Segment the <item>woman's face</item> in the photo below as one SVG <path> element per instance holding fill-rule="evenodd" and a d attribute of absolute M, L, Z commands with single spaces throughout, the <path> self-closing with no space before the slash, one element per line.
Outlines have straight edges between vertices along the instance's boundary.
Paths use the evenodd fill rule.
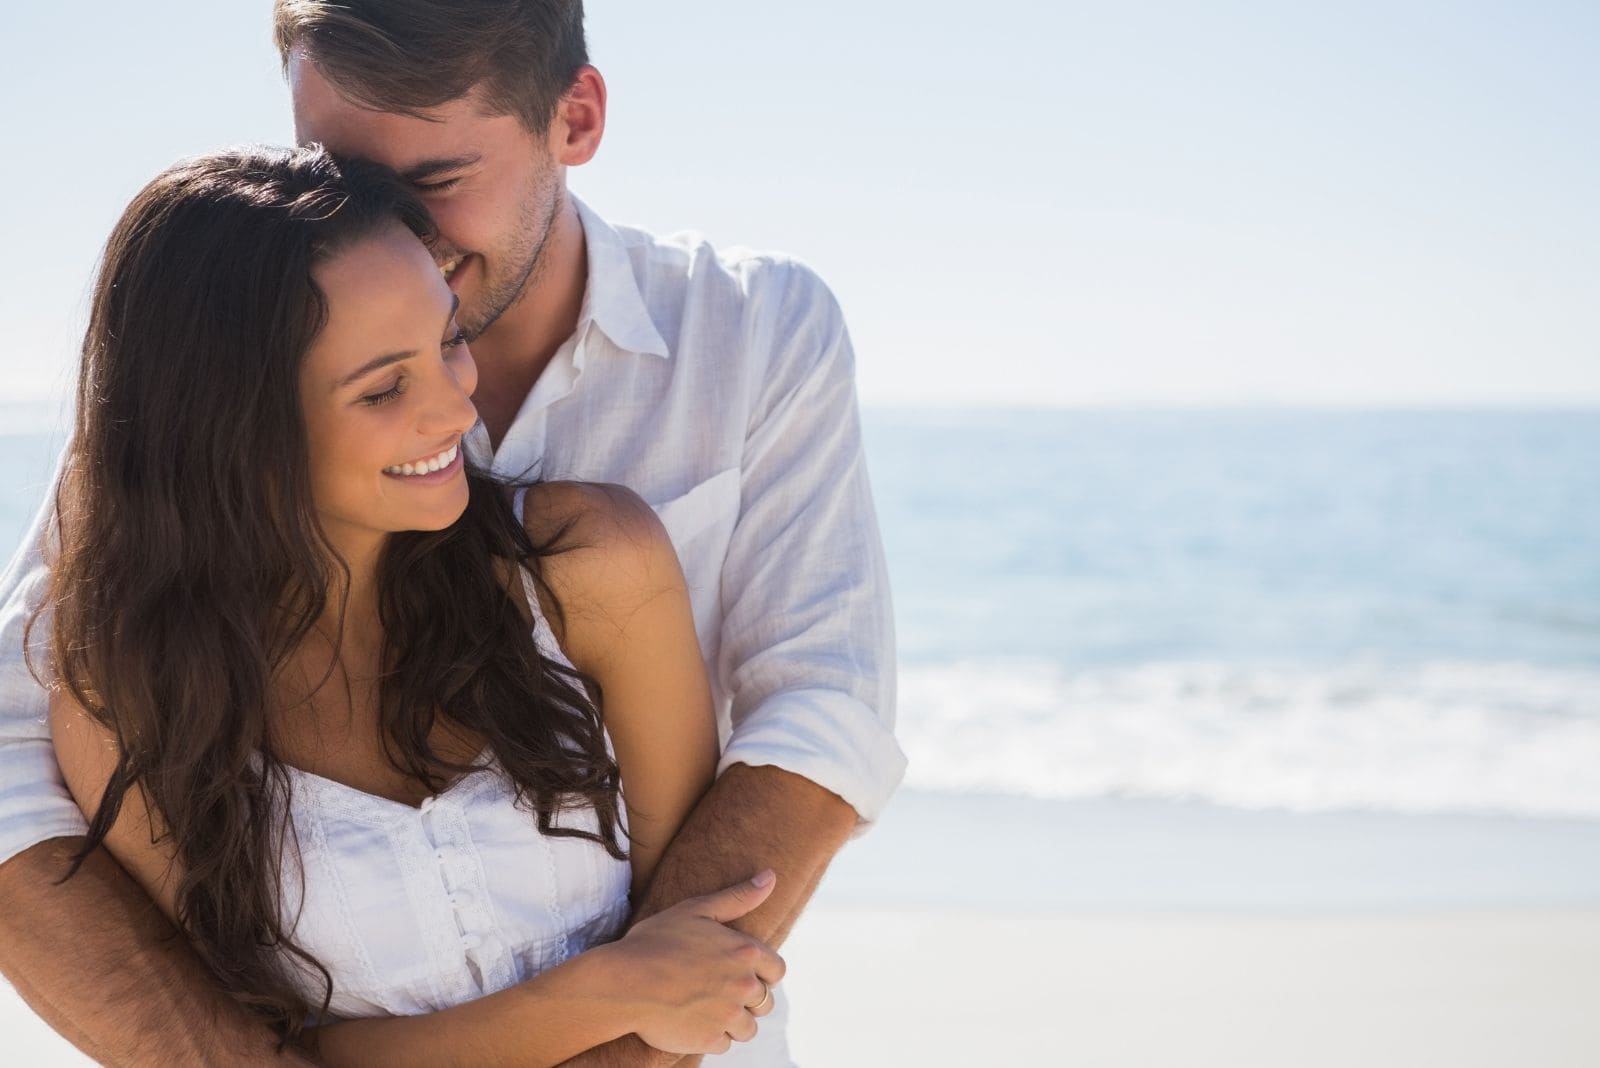
<path fill-rule="evenodd" d="M 313 278 L 326 299 L 329 317 L 302 362 L 300 382 L 314 502 L 326 534 L 348 559 L 381 542 L 387 532 L 445 529 L 463 513 L 468 499 L 461 440 L 478 418 L 470 399 L 477 382 L 476 366 L 455 322 L 456 300 L 422 242 L 397 223 L 313 268 Z"/>

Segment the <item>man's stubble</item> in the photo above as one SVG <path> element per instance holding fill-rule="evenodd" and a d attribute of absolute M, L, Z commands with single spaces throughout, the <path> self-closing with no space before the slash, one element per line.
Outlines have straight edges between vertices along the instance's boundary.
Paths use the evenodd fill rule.
<path fill-rule="evenodd" d="M 506 267 L 486 277 L 476 310 L 463 309 L 464 314 L 458 321 L 469 342 L 474 341 L 537 286 L 548 268 L 545 253 L 549 238 L 565 202 L 565 195 L 558 169 L 548 159 L 545 166 L 537 169 L 524 197 L 514 232 L 503 249 L 496 250 L 495 258 Z"/>

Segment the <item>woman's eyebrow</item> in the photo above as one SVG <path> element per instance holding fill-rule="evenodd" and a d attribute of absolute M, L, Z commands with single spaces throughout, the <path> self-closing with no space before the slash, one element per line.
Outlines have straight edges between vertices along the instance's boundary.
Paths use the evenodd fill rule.
<path fill-rule="evenodd" d="M 374 358 L 340 380 L 335 388 L 342 388 L 349 385 L 370 373 L 397 362 L 408 359 L 417 355 L 417 350 L 391 353 Z"/>

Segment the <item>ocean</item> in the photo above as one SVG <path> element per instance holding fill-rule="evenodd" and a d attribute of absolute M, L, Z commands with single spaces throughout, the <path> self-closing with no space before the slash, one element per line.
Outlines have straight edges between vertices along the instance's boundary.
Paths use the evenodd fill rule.
<path fill-rule="evenodd" d="M 1600 817 L 1600 412 L 1468 413 L 1273 411 L 1113 412 L 869 410 L 864 416 L 869 462 L 894 584 L 900 663 L 899 734 L 911 760 L 907 786 L 928 794 L 1196 802 L 1245 810 Z M 37 428 L 0 437 L 0 547 L 15 546 L 48 482 L 59 439 Z"/>

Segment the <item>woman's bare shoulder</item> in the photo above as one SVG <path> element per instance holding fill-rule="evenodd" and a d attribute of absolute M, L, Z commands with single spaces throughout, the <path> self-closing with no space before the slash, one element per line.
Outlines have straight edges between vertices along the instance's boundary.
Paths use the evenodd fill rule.
<path fill-rule="evenodd" d="M 641 606 L 657 597 L 685 589 L 679 561 L 666 530 L 651 507 L 634 492 L 620 485 L 582 482 L 548 482 L 530 487 L 525 501 L 524 523 L 535 546 L 549 547 L 540 557 L 540 573 L 560 606 L 562 642 L 575 662 L 603 657 L 627 631 L 629 622 Z"/>
<path fill-rule="evenodd" d="M 577 549 L 587 546 L 609 547 L 618 542 L 651 542 L 666 535 L 653 509 L 633 491 L 621 485 L 595 482 L 560 481 L 539 483 L 529 488 L 525 499 L 524 518 L 526 529 L 536 545 L 552 542 Z"/>

